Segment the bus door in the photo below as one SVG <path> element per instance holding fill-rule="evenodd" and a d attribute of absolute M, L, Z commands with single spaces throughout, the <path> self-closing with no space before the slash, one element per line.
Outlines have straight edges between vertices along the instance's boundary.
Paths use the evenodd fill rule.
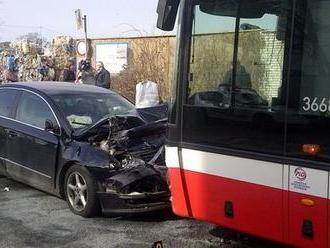
<path fill-rule="evenodd" d="M 286 146 L 285 150 L 286 156 L 292 162 L 289 168 L 289 237 L 290 243 L 297 244 L 303 247 L 328 247 L 329 215 L 329 181 L 330 159 L 330 53 L 330 0 L 302 0 L 296 2 L 292 48 L 292 57 L 289 86 L 286 90 L 288 97 L 286 123 Z"/>

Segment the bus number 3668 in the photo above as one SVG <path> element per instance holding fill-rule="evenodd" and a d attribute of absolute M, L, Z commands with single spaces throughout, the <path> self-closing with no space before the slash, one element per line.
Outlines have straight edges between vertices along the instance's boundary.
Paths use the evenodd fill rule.
<path fill-rule="evenodd" d="M 316 97 L 311 99 L 310 97 L 305 97 L 303 100 L 303 110 L 305 111 L 322 112 L 326 112 L 330 111 L 330 100 L 326 99 L 327 98 L 322 98 L 322 100 L 318 100 L 318 98 Z"/>

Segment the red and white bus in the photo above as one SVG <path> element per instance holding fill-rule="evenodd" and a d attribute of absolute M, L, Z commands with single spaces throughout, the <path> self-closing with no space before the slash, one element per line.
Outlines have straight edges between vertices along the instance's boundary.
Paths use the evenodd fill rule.
<path fill-rule="evenodd" d="M 173 209 L 176 214 L 210 222 L 265 238 L 302 247 L 330 247 L 330 174 L 330 0 L 160 0 L 158 7 L 158 27 L 164 30 L 172 30 L 176 22 L 178 30 L 175 75 L 173 82 L 166 155 L 172 198 Z"/>

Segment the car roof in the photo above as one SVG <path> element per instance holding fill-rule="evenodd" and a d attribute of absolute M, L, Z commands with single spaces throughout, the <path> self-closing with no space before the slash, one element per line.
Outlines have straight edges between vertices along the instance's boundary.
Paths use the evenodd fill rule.
<path fill-rule="evenodd" d="M 0 86 L 1 88 L 8 87 L 13 87 L 33 90 L 34 89 L 44 93 L 48 95 L 69 94 L 90 93 L 111 93 L 116 94 L 112 91 L 104 88 L 91 85 L 77 84 L 69 82 L 40 81 L 42 82 L 26 82 L 10 83 Z"/>

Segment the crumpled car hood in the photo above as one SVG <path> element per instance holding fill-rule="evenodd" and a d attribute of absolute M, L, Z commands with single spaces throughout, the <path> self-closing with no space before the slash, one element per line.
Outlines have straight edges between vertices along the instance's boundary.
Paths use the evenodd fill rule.
<path fill-rule="evenodd" d="M 127 127 L 128 129 L 134 127 L 140 126 L 145 124 L 148 122 L 144 120 L 137 114 L 136 110 L 125 114 L 113 116 L 106 116 L 94 124 L 88 127 L 75 130 L 72 134 L 73 138 L 77 140 L 82 140 L 94 135 L 98 133 L 100 133 L 100 129 L 102 129 L 106 128 L 106 131 L 110 130 L 109 129 L 109 120 L 115 118 L 122 121 L 126 120 Z"/>
<path fill-rule="evenodd" d="M 128 136 L 132 136 L 135 134 L 146 135 L 146 131 L 150 133 L 166 127 L 164 124 L 167 122 L 166 112 L 168 107 L 157 107 L 155 108 L 136 110 L 127 113 L 114 116 L 106 116 L 91 126 L 85 128 L 79 129 L 74 131 L 72 135 L 75 140 L 81 141 L 97 134 L 102 135 L 108 134 L 110 122 L 111 120 L 115 126 L 116 124 L 115 131 L 120 131 L 126 130 L 125 134 Z"/>

